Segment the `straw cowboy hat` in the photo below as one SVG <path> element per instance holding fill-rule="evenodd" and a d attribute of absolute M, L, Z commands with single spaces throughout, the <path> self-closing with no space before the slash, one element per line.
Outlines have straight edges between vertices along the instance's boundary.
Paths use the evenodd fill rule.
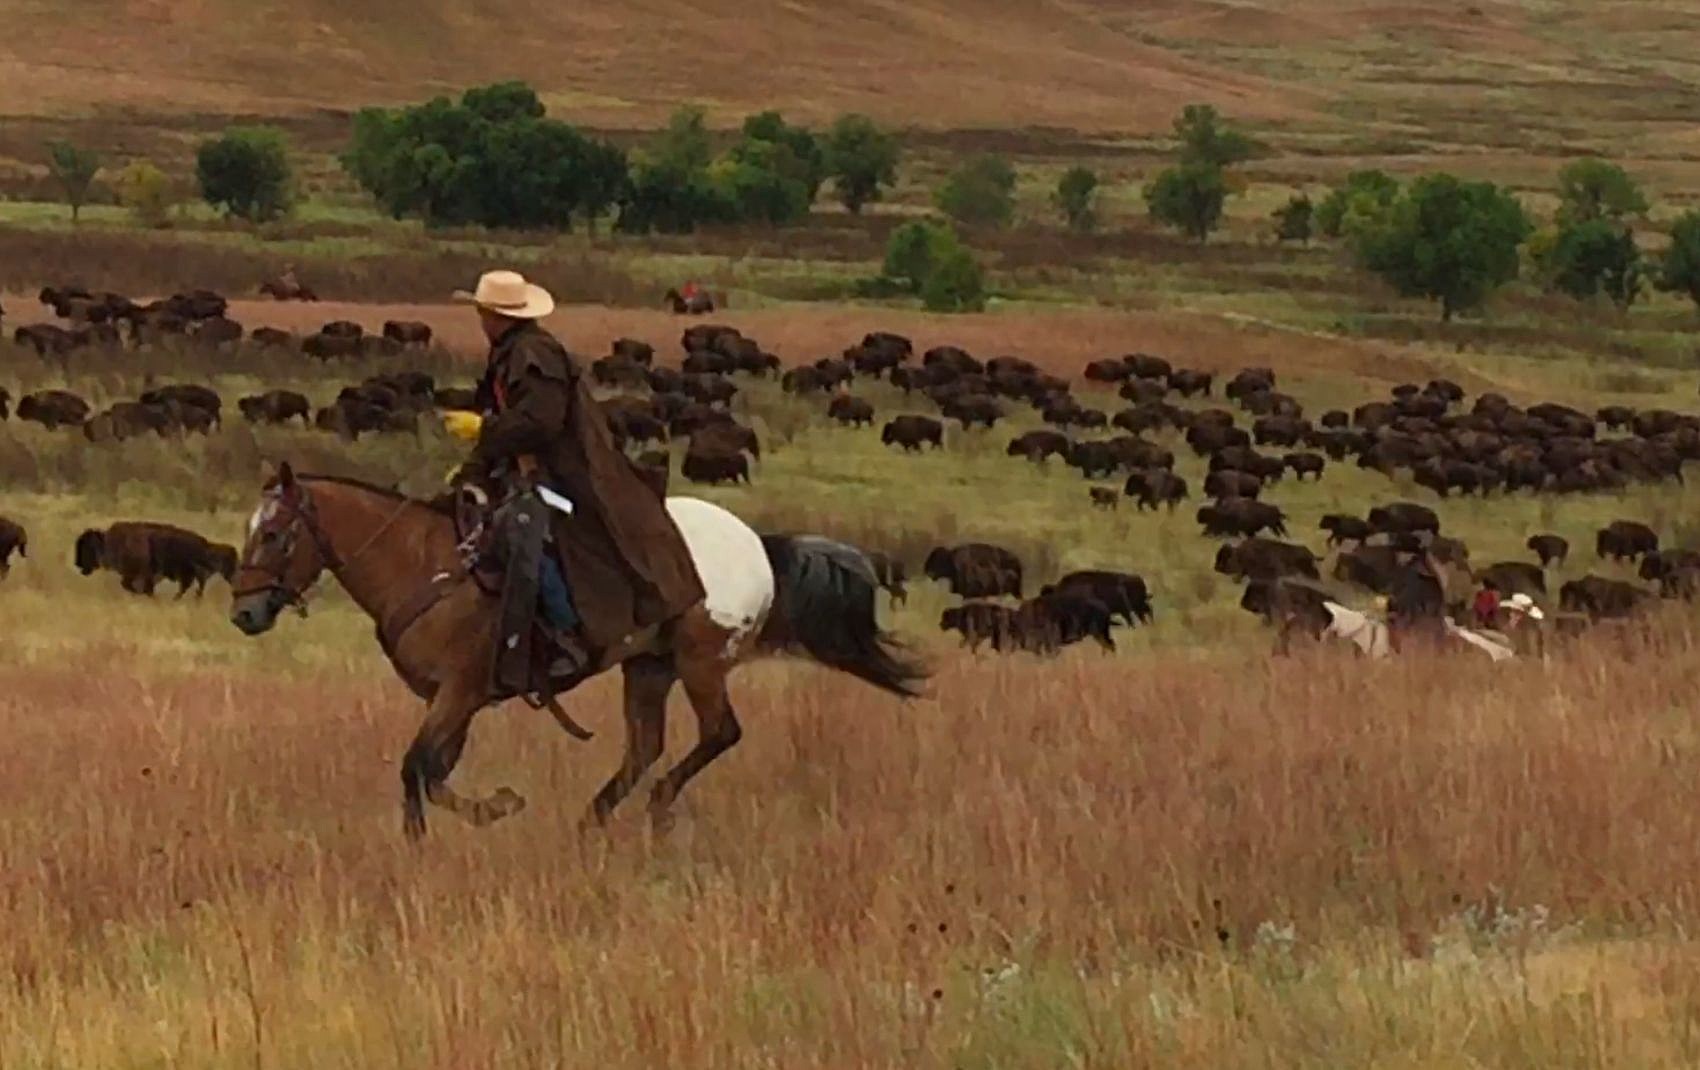
<path fill-rule="evenodd" d="M 540 319 L 549 315 L 555 308 L 554 299 L 545 289 L 529 282 L 517 272 L 506 270 L 485 272 L 480 278 L 474 291 L 454 291 L 454 300 L 473 303 L 482 308 L 513 319 Z"/>

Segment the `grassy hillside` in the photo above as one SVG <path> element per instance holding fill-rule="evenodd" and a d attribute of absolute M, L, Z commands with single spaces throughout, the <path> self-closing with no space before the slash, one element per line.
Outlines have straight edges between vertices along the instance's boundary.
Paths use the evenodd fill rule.
<path fill-rule="evenodd" d="M 0 0 L 0 24 L 28 28 L 0 39 L 0 107 L 12 115 L 58 116 L 113 108 L 175 114 L 253 112 L 294 114 L 393 99 L 495 77 L 524 76 L 587 122 L 646 127 L 684 98 L 736 111 L 776 104 L 814 118 L 853 108 L 924 127 L 1054 126 L 1097 131 L 1160 130 L 1181 103 L 1207 98 L 1259 122 L 1335 127 L 1347 119 L 1392 135 L 1466 142 L 1468 132 L 1498 131 L 1486 144 L 1500 144 L 1508 117 L 1533 115 L 1576 132 L 1612 127 L 1664 152 L 1692 134 L 1660 125 L 1693 113 L 1696 9 L 1694 0 L 1662 4 L 1547 2 L 1451 4 L 1338 3 L 1333 0 L 1123 3 L 1113 0 L 851 0 L 752 5 L 732 0 L 645 0 L 617 5 L 557 5 L 525 0 L 350 0 L 108 0 L 72 5 L 33 0 Z"/>

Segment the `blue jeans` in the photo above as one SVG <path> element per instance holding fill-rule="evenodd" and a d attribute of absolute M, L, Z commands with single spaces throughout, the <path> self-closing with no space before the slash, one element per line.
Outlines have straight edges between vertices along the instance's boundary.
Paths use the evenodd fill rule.
<path fill-rule="evenodd" d="M 562 631 L 572 631 L 579 627 L 581 620 L 572 602 L 570 592 L 559 564 L 552 552 L 546 549 L 541 562 L 539 582 L 540 604 L 546 620 L 555 628 Z"/>

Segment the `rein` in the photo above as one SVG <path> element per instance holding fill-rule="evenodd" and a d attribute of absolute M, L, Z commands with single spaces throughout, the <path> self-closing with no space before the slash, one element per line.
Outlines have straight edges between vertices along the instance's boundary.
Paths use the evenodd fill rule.
<path fill-rule="evenodd" d="M 301 489 L 299 506 L 288 505 L 282 496 L 272 498 L 278 507 L 287 509 L 291 532 L 298 525 L 305 529 L 321 558 L 325 569 L 335 575 L 361 559 L 393 525 L 412 502 L 404 499 L 359 547 L 346 559 L 337 553 L 319 522 L 316 507 L 304 485 Z M 271 582 L 241 588 L 232 592 L 235 598 L 274 592 L 282 594 L 286 605 L 298 608 L 305 612 L 307 596 L 318 581 L 317 576 L 304 587 L 296 589 L 285 584 L 281 572 L 268 574 L 263 570 L 251 567 L 252 571 L 262 572 Z M 285 559 L 293 548 L 292 542 L 284 554 Z"/>

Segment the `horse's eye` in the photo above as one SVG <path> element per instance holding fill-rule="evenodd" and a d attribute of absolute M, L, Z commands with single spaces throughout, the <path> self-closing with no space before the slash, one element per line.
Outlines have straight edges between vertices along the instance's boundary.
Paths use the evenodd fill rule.
<path fill-rule="evenodd" d="M 261 539 L 262 545 L 276 545 L 280 538 L 280 532 L 273 530 L 269 530 L 262 533 Z"/>

